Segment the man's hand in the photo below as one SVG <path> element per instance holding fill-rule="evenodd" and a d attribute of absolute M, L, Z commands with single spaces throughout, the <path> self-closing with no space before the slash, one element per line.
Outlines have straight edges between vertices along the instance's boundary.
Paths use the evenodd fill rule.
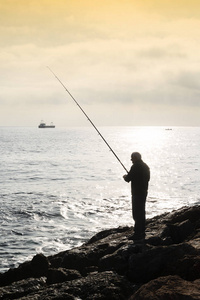
<path fill-rule="evenodd" d="M 123 177 L 126 182 L 127 175 L 127 174 L 123 176 Z"/>

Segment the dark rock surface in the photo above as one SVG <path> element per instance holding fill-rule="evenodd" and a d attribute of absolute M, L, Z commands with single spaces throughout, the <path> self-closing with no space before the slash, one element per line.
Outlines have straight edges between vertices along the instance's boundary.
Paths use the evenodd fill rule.
<path fill-rule="evenodd" d="M 53 299 L 57 300 L 66 299 L 106 299 L 110 300 L 119 299 L 145 300 L 154 299 L 172 300 L 181 299 L 200 299 L 200 206 L 193 206 L 180 209 L 171 213 L 166 213 L 147 220 L 146 238 L 138 241 L 133 241 L 133 227 L 121 227 L 103 231 L 97 234 L 82 246 L 47 257 L 41 254 L 35 255 L 32 260 L 22 264 L 17 268 L 11 269 L 4 273 L 0 274 L 0 299 L 28 299 L 33 300 Z"/>
<path fill-rule="evenodd" d="M 132 300 L 148 300 L 152 299 L 156 300 L 160 299 L 169 300 L 181 300 L 200 299 L 200 279 L 193 281 L 194 282 L 187 281 L 183 279 L 178 276 L 169 276 L 165 277 L 161 277 L 157 279 L 155 279 L 144 285 L 129 299 Z"/>

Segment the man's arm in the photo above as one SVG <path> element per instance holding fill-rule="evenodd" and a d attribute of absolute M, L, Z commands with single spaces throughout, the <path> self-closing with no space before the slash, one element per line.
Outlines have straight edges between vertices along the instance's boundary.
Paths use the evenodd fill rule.
<path fill-rule="evenodd" d="M 126 182 L 129 182 L 130 181 L 128 175 L 129 174 L 125 174 L 123 177 Z"/>
<path fill-rule="evenodd" d="M 129 174 L 124 175 L 123 177 L 126 182 L 130 182 L 132 179 L 132 174 L 133 170 L 132 172 L 132 166 L 130 170 L 128 173 Z"/>

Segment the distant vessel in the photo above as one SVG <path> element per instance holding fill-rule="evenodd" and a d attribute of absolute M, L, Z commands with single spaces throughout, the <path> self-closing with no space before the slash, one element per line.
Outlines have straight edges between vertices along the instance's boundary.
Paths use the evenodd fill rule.
<path fill-rule="evenodd" d="M 40 124 L 38 127 L 39 128 L 55 128 L 55 126 L 51 121 L 51 124 L 50 125 L 46 125 L 46 122 L 45 124 L 42 120 Z"/>

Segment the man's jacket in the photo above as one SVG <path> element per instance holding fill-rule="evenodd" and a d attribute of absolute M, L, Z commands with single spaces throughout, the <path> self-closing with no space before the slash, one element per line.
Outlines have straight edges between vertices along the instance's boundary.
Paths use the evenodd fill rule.
<path fill-rule="evenodd" d="M 147 193 L 148 189 L 148 185 L 150 178 L 150 170 L 147 164 L 145 163 L 141 160 L 134 162 L 134 164 L 132 166 L 125 179 L 125 181 L 130 182 L 131 180 L 131 190 L 133 195 L 137 195 L 143 193 Z"/>

